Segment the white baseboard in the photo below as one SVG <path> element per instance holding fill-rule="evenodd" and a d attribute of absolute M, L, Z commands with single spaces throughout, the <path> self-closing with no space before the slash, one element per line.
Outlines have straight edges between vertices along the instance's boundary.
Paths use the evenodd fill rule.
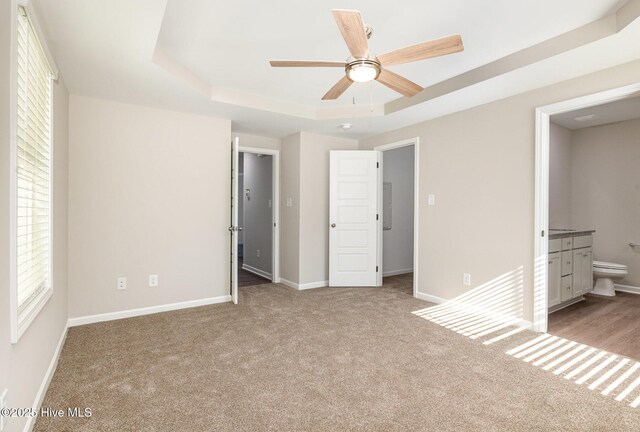
<path fill-rule="evenodd" d="M 392 270 L 383 272 L 383 277 L 392 276 L 410 273 L 413 273 L 413 268 L 409 268 L 411 269 Z"/>
<path fill-rule="evenodd" d="M 584 296 L 580 296 L 569 300 L 565 302 L 552 307 L 548 309 L 548 315 L 549 315 L 565 308 L 585 300 Z"/>
<path fill-rule="evenodd" d="M 522 319 L 518 319 L 515 322 L 513 317 L 503 316 L 492 316 L 490 317 L 499 321 L 508 322 L 512 322 L 512 325 L 525 328 L 531 330 L 533 329 L 533 323 L 530 321 Z M 419 299 L 423 300 L 440 305 L 448 302 L 449 300 L 439 297 L 417 291 L 415 296 Z M 476 309 L 477 314 L 483 314 L 483 311 L 472 307 L 471 306 L 470 311 Z M 463 304 L 459 303 L 460 305 L 464 306 Z"/>
<path fill-rule="evenodd" d="M 272 274 L 257 268 L 250 266 L 246 264 L 242 264 L 242 269 L 262 277 L 272 280 Z"/>
<path fill-rule="evenodd" d="M 227 302 L 231 301 L 231 295 L 228 295 L 202 299 L 162 305 L 148 307 L 121 311 L 73 318 L 68 319 L 68 327 L 72 327 L 82 325 L 121 319 L 163 312 L 183 309 Z"/>
<path fill-rule="evenodd" d="M 522 319 L 514 323 L 514 325 L 525 328 L 525 329 L 529 330 L 533 330 L 534 326 L 533 327 L 533 322 L 526 320 Z"/>
<path fill-rule="evenodd" d="M 32 406 L 34 409 L 39 411 L 47 391 L 56 369 L 60 355 L 66 339 L 68 329 L 68 325 L 65 325 L 55 350 L 48 368 L 43 378 L 43 380 L 37 393 Z M 37 417 L 28 417 L 23 432 L 31 432 L 35 424 Z"/>
<path fill-rule="evenodd" d="M 317 288 L 328 287 L 328 281 L 321 281 L 317 282 L 314 282 L 302 284 L 299 284 L 298 287 L 299 290 L 303 290 Z"/>
<path fill-rule="evenodd" d="M 616 292 L 617 291 L 635 294 L 640 294 L 640 287 L 637 287 L 625 285 L 614 284 L 614 288 Z"/>
<path fill-rule="evenodd" d="M 281 278 L 280 281 L 283 284 L 297 290 L 303 290 L 316 288 L 327 287 L 328 285 L 328 281 L 324 281 L 316 282 L 301 284 L 296 283 L 283 278 Z"/>
<path fill-rule="evenodd" d="M 280 283 L 289 287 L 296 289 L 298 289 L 298 284 L 283 278 L 280 278 Z"/>
<path fill-rule="evenodd" d="M 437 304 L 442 304 L 444 303 L 448 300 L 446 299 L 428 294 L 423 293 L 419 291 L 416 291 L 416 298 Z"/>

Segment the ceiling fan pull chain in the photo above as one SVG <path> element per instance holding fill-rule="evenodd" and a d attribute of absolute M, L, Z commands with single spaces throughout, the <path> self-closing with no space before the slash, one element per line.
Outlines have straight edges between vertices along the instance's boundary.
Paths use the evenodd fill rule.
<path fill-rule="evenodd" d="M 372 86 L 373 82 L 370 82 L 369 85 L 370 103 L 370 111 L 371 113 L 374 111 L 373 106 L 373 88 Z"/>

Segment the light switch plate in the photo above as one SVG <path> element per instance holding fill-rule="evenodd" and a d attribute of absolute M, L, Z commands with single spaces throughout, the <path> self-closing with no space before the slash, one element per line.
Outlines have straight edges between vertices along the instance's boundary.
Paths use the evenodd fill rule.
<path fill-rule="evenodd" d="M 466 286 L 470 286 L 471 284 L 471 275 L 468 273 L 463 273 L 463 284 Z"/>
<path fill-rule="evenodd" d="M 149 287 L 157 287 L 158 285 L 158 275 L 149 275 Z"/>

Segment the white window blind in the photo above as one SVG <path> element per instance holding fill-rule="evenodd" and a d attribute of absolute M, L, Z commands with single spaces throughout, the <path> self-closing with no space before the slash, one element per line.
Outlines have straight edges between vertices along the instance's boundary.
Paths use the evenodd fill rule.
<path fill-rule="evenodd" d="M 51 287 L 51 160 L 51 141 L 52 119 L 51 107 L 52 89 L 52 73 L 44 53 L 24 8 L 18 7 L 17 31 L 17 70 L 16 185 L 16 267 L 17 305 L 19 314 L 30 306 L 45 291 Z"/>

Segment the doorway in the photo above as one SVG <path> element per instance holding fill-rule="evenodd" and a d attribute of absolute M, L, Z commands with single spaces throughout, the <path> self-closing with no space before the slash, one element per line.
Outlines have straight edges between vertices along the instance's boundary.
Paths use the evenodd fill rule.
<path fill-rule="evenodd" d="M 419 137 L 409 139 L 375 147 L 372 151 L 331 151 L 330 181 L 329 274 L 330 286 L 382 286 L 385 269 L 384 255 L 385 249 L 385 236 L 383 227 L 385 168 L 384 153 L 407 148 L 407 150 L 389 154 L 390 173 L 395 172 L 399 165 L 412 172 L 412 179 L 394 180 L 393 174 L 387 180 L 387 198 L 392 207 L 387 213 L 387 225 L 393 230 L 393 184 L 395 180 L 398 196 L 404 196 L 403 204 L 408 199 L 411 207 L 408 215 L 404 208 L 396 210 L 396 227 L 402 222 L 412 226 L 401 236 L 396 236 L 401 230 L 386 234 L 389 238 L 387 266 L 387 277 L 406 278 L 402 282 L 416 298 L 418 293 L 419 219 Z M 394 262 L 394 243 L 401 237 L 409 245 L 403 244 L 403 261 Z M 412 168 L 395 161 L 396 158 L 409 160 Z"/>
<path fill-rule="evenodd" d="M 238 303 L 238 288 L 263 284 L 280 282 L 279 271 L 279 202 L 280 191 L 279 172 L 280 166 L 278 150 L 245 147 L 239 146 L 239 139 L 235 138 L 232 144 L 232 166 L 231 225 L 229 229 L 232 233 L 231 242 L 231 295 L 234 303 Z"/>
<path fill-rule="evenodd" d="M 383 287 L 397 287 L 413 295 L 414 249 L 414 230 L 415 222 L 414 218 L 415 160 L 415 144 L 410 144 L 405 146 L 382 149 L 382 267 Z"/>
<path fill-rule="evenodd" d="M 590 291 L 590 280 L 584 281 L 584 276 L 579 280 L 586 283 L 575 284 L 573 279 L 574 267 L 571 262 L 577 257 L 586 257 L 576 261 L 588 270 L 589 250 L 592 245 L 587 237 L 577 232 L 570 232 L 570 237 L 562 233 L 563 229 L 550 231 L 550 228 L 558 228 L 550 225 L 550 161 L 551 121 L 553 117 L 589 108 L 630 99 L 640 93 L 640 83 L 537 108 L 536 113 L 536 145 L 534 239 L 534 315 L 533 328 L 539 332 L 548 332 L 549 305 L 558 302 L 555 284 L 550 284 L 550 278 L 560 277 L 560 303 L 573 299 L 577 285 L 580 296 L 585 290 Z M 555 253 L 570 258 L 560 261 L 560 266 L 554 264 Z M 562 298 L 563 286 L 567 296 Z M 579 256 L 575 251 L 584 252 Z M 561 264 L 566 264 L 564 269 Z"/>
<path fill-rule="evenodd" d="M 273 188 L 273 156 L 269 155 L 240 151 L 238 165 L 238 224 L 239 228 L 238 237 L 238 286 L 242 287 L 259 285 L 273 282 L 273 232 L 272 228 Z"/>
<path fill-rule="evenodd" d="M 411 287 L 410 291 L 415 298 L 418 291 L 418 234 L 419 196 L 419 140 L 417 137 L 375 147 L 374 150 L 382 152 L 382 171 L 379 181 L 379 190 L 378 199 L 380 203 L 381 222 L 378 229 L 379 246 L 378 251 L 381 268 L 380 277 L 382 286 L 396 285 L 400 287 Z"/>

